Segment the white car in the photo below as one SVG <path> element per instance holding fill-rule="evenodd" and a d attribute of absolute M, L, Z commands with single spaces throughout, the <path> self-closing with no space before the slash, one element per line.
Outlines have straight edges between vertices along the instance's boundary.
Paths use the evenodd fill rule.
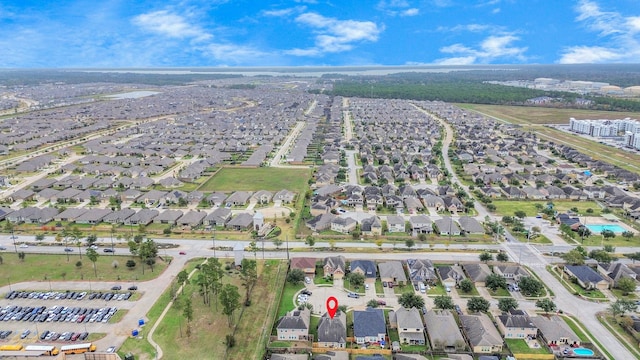
<path fill-rule="evenodd" d="M 19 246 L 21 248 L 28 248 L 29 246 L 28 244 L 24 243 Z"/>

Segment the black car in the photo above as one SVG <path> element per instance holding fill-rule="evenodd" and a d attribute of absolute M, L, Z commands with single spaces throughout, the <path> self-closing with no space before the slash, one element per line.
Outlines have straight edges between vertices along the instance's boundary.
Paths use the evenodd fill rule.
<path fill-rule="evenodd" d="M 49 334 L 49 330 L 45 330 L 40 336 L 41 341 L 42 340 L 45 340 L 46 336 Z"/>
<path fill-rule="evenodd" d="M 138 287 L 134 285 L 132 286 L 131 286 L 127 289 L 130 291 L 134 291 L 138 289 Z"/>
<path fill-rule="evenodd" d="M 108 253 L 114 253 L 115 251 L 114 249 L 110 248 L 105 248 L 104 247 L 103 252 Z"/>
<path fill-rule="evenodd" d="M 118 291 L 116 290 L 121 290 L 121 286 L 120 285 L 116 285 L 112 287 L 111 290 Z"/>
<path fill-rule="evenodd" d="M 306 289 L 305 289 L 301 291 L 301 294 L 310 295 L 308 296 L 312 295 L 312 292 L 310 290 Z"/>

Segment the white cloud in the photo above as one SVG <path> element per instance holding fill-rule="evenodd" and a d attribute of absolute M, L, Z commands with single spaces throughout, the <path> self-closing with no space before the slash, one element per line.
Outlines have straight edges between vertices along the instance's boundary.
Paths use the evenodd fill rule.
<path fill-rule="evenodd" d="M 315 46 L 307 49 L 300 49 L 298 48 L 285 51 L 286 54 L 301 56 L 317 56 L 327 53 L 333 53 L 347 51 L 352 49 L 355 43 L 367 41 L 373 42 L 377 40 L 379 35 L 382 30 L 378 25 L 373 22 L 368 21 L 346 20 L 341 20 L 325 17 L 316 13 L 305 13 L 298 16 L 295 21 L 300 24 L 305 25 L 314 29 L 315 37 Z"/>
<path fill-rule="evenodd" d="M 232 64 L 241 64 L 255 61 L 260 58 L 263 58 L 268 54 L 252 47 L 232 44 L 212 43 L 204 47 L 204 51 L 212 56 L 217 60 Z"/>
<path fill-rule="evenodd" d="M 526 59 L 525 54 L 527 47 L 516 47 L 511 45 L 520 39 L 512 34 L 507 34 L 505 35 L 492 35 L 487 37 L 480 43 L 478 48 L 473 48 L 460 44 L 454 44 L 440 48 L 440 52 L 447 54 L 451 54 L 456 56 L 437 60 L 439 64 L 448 64 L 452 62 L 469 64 L 474 63 L 488 63 L 500 58 L 514 58 L 522 61 Z"/>
<path fill-rule="evenodd" d="M 501 28 L 495 25 L 477 24 L 462 24 L 451 27 L 445 27 L 441 26 L 436 29 L 439 32 L 461 32 L 465 31 L 470 32 L 486 32 L 484 31 L 492 32 L 496 32 L 501 31 Z"/>
<path fill-rule="evenodd" d="M 451 58 L 439 59 L 434 62 L 435 64 L 444 65 L 469 65 L 474 64 L 477 59 L 475 56 L 469 56 L 467 57 L 457 57 Z"/>
<path fill-rule="evenodd" d="M 635 37 L 640 31 L 640 16 L 626 16 L 621 13 L 601 10 L 597 2 L 588 0 L 581 0 L 576 8 L 577 14 L 576 20 L 583 23 L 586 27 L 599 35 L 594 40 L 604 44 L 586 45 L 578 45 L 565 48 L 558 62 L 563 64 L 582 63 L 632 62 L 636 62 L 640 54 L 640 39 Z"/>
<path fill-rule="evenodd" d="M 419 14 L 419 9 L 417 8 L 411 8 L 406 10 L 405 9 L 402 13 L 401 11 L 401 16 L 415 16 Z"/>
<path fill-rule="evenodd" d="M 284 9 L 274 10 L 264 10 L 260 13 L 265 16 L 280 17 L 284 17 L 297 13 L 305 11 L 306 7 L 304 6 L 296 6 L 298 7 L 293 7 Z"/>
<path fill-rule="evenodd" d="M 405 0 L 390 0 L 386 1 L 384 0 L 380 0 L 376 6 L 378 10 L 382 11 L 391 16 L 415 16 L 419 14 L 419 9 L 411 6 L 409 2 Z"/>
<path fill-rule="evenodd" d="M 212 36 L 197 26 L 190 24 L 187 19 L 182 16 L 168 12 L 166 9 L 139 15 L 133 18 L 133 24 L 147 31 L 155 33 L 172 38 L 176 38 L 180 39 L 187 38 L 192 38 L 199 41 L 206 40 L 212 37 Z"/>

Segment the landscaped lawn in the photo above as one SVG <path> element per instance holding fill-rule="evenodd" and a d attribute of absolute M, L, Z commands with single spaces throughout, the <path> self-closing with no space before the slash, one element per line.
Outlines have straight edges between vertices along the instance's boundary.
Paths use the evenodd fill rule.
<path fill-rule="evenodd" d="M 304 192 L 307 187 L 307 183 L 311 173 L 310 169 L 294 169 L 262 167 L 258 168 L 236 168 L 226 167 L 221 169 L 201 186 L 197 190 L 204 191 L 222 191 L 226 192 L 239 191 L 249 191 L 266 190 L 274 192 L 284 189 L 296 192 L 300 196 L 304 196 Z"/>
<path fill-rule="evenodd" d="M 505 341 L 511 351 L 512 352 L 518 354 L 518 353 L 525 354 L 546 354 L 551 353 L 547 349 L 543 347 L 535 348 L 530 348 L 524 339 L 505 339 Z"/>
<path fill-rule="evenodd" d="M 296 285 L 286 282 L 281 297 L 277 315 L 278 318 L 285 315 L 288 312 L 294 309 L 294 295 L 305 287 L 303 283 Z"/>
<path fill-rule="evenodd" d="M 493 297 L 510 297 L 512 296 L 510 292 L 506 289 L 502 288 L 498 288 L 495 292 L 488 288 L 487 289 L 488 293 Z"/>
<path fill-rule="evenodd" d="M 74 252 L 69 254 L 69 262 L 66 254 L 43 254 L 25 253 L 24 261 L 21 261 L 16 253 L 10 252 L 1 253 L 2 260 L 0 282 L 0 287 L 26 281 L 42 281 L 42 289 L 51 287 L 54 291 L 57 287 L 56 281 L 104 281 L 111 282 L 120 281 L 124 282 L 143 281 L 155 278 L 165 270 L 167 264 L 158 258 L 153 271 L 146 265 L 143 275 L 140 258 L 130 256 L 104 255 L 100 253 L 96 262 L 97 278 L 94 273 L 93 264 L 84 253 L 86 249 L 82 249 L 83 255 L 81 260 L 76 247 Z M 137 265 L 132 271 L 126 267 L 126 262 L 131 259 L 135 260 Z M 78 261 L 82 262 L 81 267 L 76 266 Z M 113 267 L 115 261 L 118 267 Z"/>

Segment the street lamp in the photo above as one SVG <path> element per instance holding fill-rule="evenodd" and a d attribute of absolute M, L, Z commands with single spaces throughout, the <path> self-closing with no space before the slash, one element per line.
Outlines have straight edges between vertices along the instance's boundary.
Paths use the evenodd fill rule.
<path fill-rule="evenodd" d="M 215 239 L 216 233 L 215 224 L 214 224 L 212 240 L 213 252 L 213 257 L 216 258 L 216 254 Z"/>
<path fill-rule="evenodd" d="M 11 237 L 13 241 L 14 248 L 16 253 L 18 253 L 16 242 L 16 238 L 14 234 L 14 229 L 12 225 L 11 230 Z"/>

